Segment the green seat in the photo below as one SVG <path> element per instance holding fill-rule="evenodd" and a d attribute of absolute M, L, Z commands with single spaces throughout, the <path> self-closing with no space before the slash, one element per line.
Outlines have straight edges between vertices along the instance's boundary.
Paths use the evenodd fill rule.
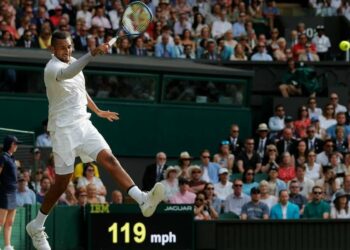
<path fill-rule="evenodd" d="M 232 212 L 225 212 L 227 213 L 223 213 L 219 215 L 219 220 L 233 220 L 241 218 L 236 214 Z"/>
<path fill-rule="evenodd" d="M 229 178 L 229 179 L 232 183 L 235 179 L 242 179 L 242 173 L 232 173 Z"/>
<path fill-rule="evenodd" d="M 255 182 L 259 183 L 263 180 L 267 180 L 268 176 L 266 173 L 256 173 L 254 178 Z"/>

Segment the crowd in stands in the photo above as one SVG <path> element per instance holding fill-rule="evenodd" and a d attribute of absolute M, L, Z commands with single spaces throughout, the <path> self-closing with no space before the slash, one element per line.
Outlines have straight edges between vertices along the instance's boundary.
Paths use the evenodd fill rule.
<path fill-rule="evenodd" d="M 284 37 L 276 22 L 281 13 L 274 0 L 159 0 L 143 0 L 154 13 L 154 19 L 145 34 L 133 39 L 121 38 L 118 43 L 109 50 L 110 54 L 195 59 L 247 61 L 285 61 L 289 58 L 304 61 L 317 61 L 329 59 L 329 50 L 331 46 L 329 39 L 325 34 L 323 26 L 318 26 L 316 35 L 312 38 L 308 38 L 305 34 L 305 26 L 302 22 L 293 30 Z M 107 42 L 117 34 L 123 35 L 119 22 L 124 9 L 121 0 L 51 0 L 23 0 L 11 4 L 9 0 L 1 0 L 0 19 L 0 30 L 1 34 L 0 47 L 15 47 L 49 49 L 51 42 L 51 34 L 57 30 L 71 32 L 75 51 L 90 51 L 102 43 Z M 349 9 L 348 1 L 329 0 L 323 1 L 310 1 L 310 5 L 316 8 L 324 17 L 324 5 L 331 5 L 326 9 L 332 9 L 332 15 L 348 15 Z"/>

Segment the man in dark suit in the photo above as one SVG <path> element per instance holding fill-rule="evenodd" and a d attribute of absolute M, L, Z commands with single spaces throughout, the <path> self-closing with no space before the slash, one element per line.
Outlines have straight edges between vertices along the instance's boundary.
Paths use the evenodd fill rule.
<path fill-rule="evenodd" d="M 297 141 L 297 140 L 293 138 L 293 132 L 291 128 L 288 127 L 283 129 L 282 139 L 277 142 L 277 149 L 280 156 L 285 152 L 289 152 L 292 156 L 294 154 Z"/>
<path fill-rule="evenodd" d="M 152 164 L 147 166 L 143 176 L 143 181 L 142 179 L 143 185 L 143 191 L 147 191 L 151 190 L 155 183 L 160 181 L 163 180 L 164 176 L 163 177 L 164 170 L 169 166 L 167 165 L 166 164 L 166 160 L 167 158 L 165 153 L 163 152 L 159 152 L 156 156 L 156 162 Z"/>
<path fill-rule="evenodd" d="M 141 37 L 137 37 L 134 42 L 134 44 L 131 48 L 130 51 L 132 55 L 139 56 L 147 56 L 147 50 L 144 46 L 143 38 Z"/>
<path fill-rule="evenodd" d="M 303 139 L 305 141 L 307 148 L 308 151 L 313 150 L 318 154 L 322 152 L 323 150 L 323 140 L 320 139 L 315 137 L 316 129 L 314 125 L 310 125 L 307 129 L 307 137 Z"/>
<path fill-rule="evenodd" d="M 244 144 L 242 143 L 244 142 L 239 139 L 239 126 L 236 124 L 232 124 L 231 127 L 230 131 L 230 135 L 228 139 L 230 142 L 230 149 L 233 155 L 234 154 L 236 156 L 240 153 L 242 148 Z"/>
<path fill-rule="evenodd" d="M 205 59 L 213 61 L 217 61 L 220 60 L 220 56 L 218 54 L 216 50 L 216 46 L 215 41 L 211 40 L 210 40 L 207 42 L 206 51 L 202 54 L 201 59 Z"/>
<path fill-rule="evenodd" d="M 263 159 L 266 150 L 266 146 L 270 144 L 274 144 L 272 140 L 268 138 L 268 128 L 267 124 L 263 123 L 260 123 L 257 130 L 258 137 L 257 137 L 253 140 L 255 141 L 255 145 L 254 147 L 256 152 L 260 155 L 261 159 Z"/>
<path fill-rule="evenodd" d="M 88 43 L 87 41 L 88 29 L 86 26 L 81 26 L 78 31 L 76 36 L 75 36 L 73 40 L 74 44 L 74 47 L 76 51 L 87 51 Z"/>
<path fill-rule="evenodd" d="M 33 36 L 31 31 L 29 30 L 25 30 L 23 34 L 19 40 L 16 45 L 16 47 L 29 48 L 39 48 L 39 45 L 37 40 L 33 40 Z"/>

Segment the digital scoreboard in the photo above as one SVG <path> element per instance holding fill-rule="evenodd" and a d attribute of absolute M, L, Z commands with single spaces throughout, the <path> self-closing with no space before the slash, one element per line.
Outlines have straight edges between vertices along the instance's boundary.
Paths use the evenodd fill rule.
<path fill-rule="evenodd" d="M 88 221 L 89 247 L 90 250 L 147 250 L 167 249 L 172 250 L 193 250 L 193 205 L 169 205 L 161 204 L 157 209 L 156 213 L 148 218 L 143 217 L 138 206 L 134 204 L 118 205 L 97 204 L 88 206 L 87 217 Z"/>

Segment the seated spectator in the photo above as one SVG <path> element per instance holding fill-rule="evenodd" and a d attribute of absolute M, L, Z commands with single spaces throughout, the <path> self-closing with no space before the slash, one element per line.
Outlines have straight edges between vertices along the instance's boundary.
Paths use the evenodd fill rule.
<path fill-rule="evenodd" d="M 245 141 L 244 148 L 245 150 L 240 153 L 237 157 L 237 167 L 239 172 L 242 173 L 247 169 L 253 169 L 255 173 L 256 173 L 260 172 L 261 168 L 261 159 L 259 155 L 254 149 L 254 139 L 252 138 L 247 138 Z"/>
<path fill-rule="evenodd" d="M 219 164 L 221 167 L 226 168 L 231 172 L 234 164 L 234 155 L 230 153 L 230 142 L 227 140 L 222 140 L 220 144 L 218 153 L 214 155 L 214 157 L 213 161 Z"/>
<path fill-rule="evenodd" d="M 345 171 L 345 176 L 350 175 L 350 152 L 346 152 L 344 155 L 344 163 L 343 163 Z"/>
<path fill-rule="evenodd" d="M 293 46 L 292 49 L 294 57 L 293 59 L 296 61 L 298 60 L 300 55 L 306 53 L 306 46 L 308 43 L 308 39 L 306 35 L 307 34 L 301 33 L 303 34 L 300 34 L 298 39 L 298 43 Z M 310 44 L 310 47 L 309 52 L 317 53 L 316 52 L 316 48 L 314 44 Z"/>
<path fill-rule="evenodd" d="M 285 125 L 285 110 L 283 105 L 281 104 L 279 104 L 275 106 L 274 111 L 274 116 L 271 116 L 269 119 L 268 125 L 270 130 L 270 139 L 274 141 L 279 133 L 284 129 Z"/>
<path fill-rule="evenodd" d="M 298 108 L 298 118 L 295 122 L 294 120 L 294 127 L 297 134 L 300 138 L 305 138 L 306 136 L 306 130 L 309 125 L 311 125 L 311 121 L 309 117 L 308 108 L 305 106 L 303 105 Z"/>
<path fill-rule="evenodd" d="M 276 146 L 273 144 L 269 144 L 271 145 L 267 145 L 266 150 L 264 157 L 262 161 L 262 172 L 268 172 L 270 167 L 271 166 L 273 165 L 277 167 L 278 169 L 277 159 L 278 161 L 278 152 Z"/>
<path fill-rule="evenodd" d="M 298 59 L 298 61 L 306 61 L 310 62 L 311 61 L 316 62 L 320 61 L 320 59 L 318 55 L 315 51 L 312 50 L 311 43 L 306 43 L 305 45 L 305 49 L 304 53 L 300 53 Z"/>
<path fill-rule="evenodd" d="M 282 131 L 282 135 L 276 145 L 278 152 L 281 157 L 283 153 L 287 152 L 292 155 L 295 153 L 295 149 L 296 147 L 297 141 L 294 137 L 293 132 L 294 127 L 293 126 L 291 127 L 288 126 L 288 123 L 293 123 L 293 121 L 292 117 L 288 117 L 288 116 L 285 118 L 286 126 Z"/>
<path fill-rule="evenodd" d="M 98 204 L 105 203 L 105 201 L 104 197 L 101 196 L 98 196 L 97 193 L 98 192 L 97 189 L 96 185 L 92 183 L 90 183 L 86 186 L 87 196 L 87 203 L 90 204 Z M 102 197 L 102 199 L 100 198 Z"/>
<path fill-rule="evenodd" d="M 28 29 L 24 31 L 23 34 L 20 39 L 16 44 L 16 47 L 29 48 L 39 48 L 39 45 L 37 40 L 35 39 L 33 39 L 33 35 L 31 31 Z M 39 147 L 41 146 L 36 145 Z"/>
<path fill-rule="evenodd" d="M 147 56 L 147 49 L 144 44 L 143 38 L 140 36 L 134 40 L 134 44 L 131 48 L 131 54 L 137 56 Z"/>
<path fill-rule="evenodd" d="M 116 53 L 119 55 L 130 55 L 130 46 L 131 48 L 129 40 L 127 37 L 121 37 L 117 47 Z"/>
<path fill-rule="evenodd" d="M 245 194 L 250 195 L 250 193 L 251 189 L 259 186 L 259 184 L 258 183 L 254 181 L 254 176 L 255 174 L 253 169 L 246 169 L 243 174 L 242 178 L 243 186 L 243 191 Z"/>
<path fill-rule="evenodd" d="M 38 39 L 39 45 L 41 49 L 49 49 L 50 45 L 51 47 L 51 42 L 52 32 L 51 27 L 49 22 L 45 22 L 47 23 L 43 23 L 42 25 Z"/>
<path fill-rule="evenodd" d="M 193 46 L 187 45 L 185 46 L 184 47 L 184 52 L 182 56 L 180 56 L 180 58 L 187 59 L 195 59 L 195 54 L 192 47 Z"/>
<path fill-rule="evenodd" d="M 76 192 L 74 184 L 71 181 L 68 185 L 66 190 L 59 200 L 59 204 L 61 205 L 74 206 L 78 204 L 78 201 L 76 197 Z"/>
<path fill-rule="evenodd" d="M 321 178 L 322 172 L 321 165 L 316 162 L 316 155 L 315 151 L 312 150 L 308 152 L 307 162 L 305 164 L 305 177 L 315 182 L 316 181 Z"/>
<path fill-rule="evenodd" d="M 324 143 L 323 150 L 323 151 L 318 154 L 317 154 L 316 158 L 316 162 L 322 166 L 326 166 L 330 164 L 330 159 L 331 155 L 334 151 L 334 145 L 332 140 L 330 139 L 326 139 Z"/>
<path fill-rule="evenodd" d="M 175 57 L 177 58 L 181 58 L 184 53 L 184 49 L 181 39 L 179 35 L 175 35 L 174 40 L 174 47 L 176 55 Z"/>
<path fill-rule="evenodd" d="M 209 207 L 207 206 L 205 197 L 204 193 L 198 193 L 196 196 L 194 206 L 194 219 L 197 220 L 210 220 L 212 219 L 210 215 Z"/>
<path fill-rule="evenodd" d="M 329 204 L 323 200 L 323 192 L 322 187 L 316 185 L 316 186 L 313 187 L 312 192 L 312 201 L 308 203 L 305 207 L 304 211 L 303 218 L 318 219 L 327 219 L 329 218 L 330 208 Z"/>
<path fill-rule="evenodd" d="M 248 59 L 243 48 L 242 44 L 238 43 L 235 47 L 234 52 L 231 56 L 230 59 L 232 61 L 247 61 Z"/>
<path fill-rule="evenodd" d="M 349 135 L 347 138 L 345 135 L 345 128 L 349 126 L 347 125 L 343 126 L 337 126 L 335 130 L 335 138 L 333 139 L 333 143 L 335 146 L 335 151 L 339 152 L 343 154 L 349 151 Z M 332 127 L 328 128 L 331 129 Z"/>
<path fill-rule="evenodd" d="M 305 164 L 307 159 L 307 147 L 305 141 L 301 140 L 296 142 L 296 149 L 292 157 L 294 158 L 294 165 L 296 166 L 300 166 Z"/>
<path fill-rule="evenodd" d="M 271 209 L 277 202 L 278 201 L 276 196 L 272 195 L 270 195 L 269 190 L 269 184 L 266 180 L 262 180 L 259 185 L 259 189 L 261 194 L 260 197 L 260 201 L 264 203 L 268 206 L 269 210 L 270 212 L 271 210 Z"/>
<path fill-rule="evenodd" d="M 270 33 L 270 39 L 266 41 L 268 42 L 266 44 L 270 49 L 271 51 L 275 51 L 279 46 L 278 47 L 279 31 L 277 28 L 273 28 Z M 285 44 L 286 46 L 286 43 Z"/>
<path fill-rule="evenodd" d="M 193 165 L 189 167 L 188 172 L 190 176 L 190 183 L 189 181 L 190 190 L 191 192 L 198 193 L 203 191 L 205 186 L 206 182 L 201 179 L 203 174 L 203 172 L 200 166 L 196 165 Z"/>
<path fill-rule="evenodd" d="M 280 191 L 280 190 L 288 188 L 285 182 L 279 179 L 278 178 L 278 167 L 274 165 L 271 165 L 268 171 L 268 179 L 267 179 L 269 186 L 269 191 L 270 195 L 273 195 L 277 197 Z"/>
<path fill-rule="evenodd" d="M 209 40 L 206 45 L 204 53 L 201 55 L 201 59 L 205 59 L 213 61 L 216 61 L 220 59 L 220 55 L 218 53 L 217 48 L 214 40 Z"/>
<path fill-rule="evenodd" d="M 228 195 L 232 193 L 232 182 L 229 181 L 228 178 L 229 171 L 225 168 L 221 168 L 220 167 L 218 177 L 219 175 L 219 182 L 215 184 L 214 185 L 214 191 L 216 196 L 222 201 L 224 201 Z"/>
<path fill-rule="evenodd" d="M 322 115 L 322 109 L 318 107 L 317 106 L 317 101 L 316 97 L 309 97 L 308 102 L 308 110 L 310 119 L 315 118 L 319 119 L 318 118 Z"/>
<path fill-rule="evenodd" d="M 161 42 L 156 44 L 155 47 L 155 55 L 156 57 L 169 58 L 175 58 L 176 56 L 176 52 L 174 46 L 169 43 L 169 35 L 165 34 L 163 34 L 162 37 Z"/>
<path fill-rule="evenodd" d="M 316 16 L 327 17 L 331 16 L 335 16 L 337 13 L 337 9 L 332 6 L 331 3 L 333 1 L 329 0 L 324 0 L 326 1 L 322 1 L 317 5 L 316 12 Z"/>
<path fill-rule="evenodd" d="M 190 175 L 188 171 L 189 167 L 191 166 L 191 162 L 193 158 L 187 151 L 184 151 L 180 153 L 179 160 L 179 166 L 181 170 L 181 172 L 180 176 L 189 180 L 191 176 Z"/>
<path fill-rule="evenodd" d="M 91 28 L 92 16 L 92 14 L 90 10 L 89 9 L 89 2 L 87 1 L 83 1 L 81 5 L 81 9 L 77 11 L 76 20 L 83 19 L 85 24 L 88 29 Z M 118 2 L 117 0 L 116 2 Z M 119 22 L 118 23 L 119 25 Z"/>
<path fill-rule="evenodd" d="M 191 31 L 192 29 L 191 24 L 188 20 L 188 14 L 184 13 L 181 13 L 179 16 L 179 20 L 175 22 L 174 27 L 174 35 L 182 35 L 184 31 L 186 29 Z"/>
<path fill-rule="evenodd" d="M 217 52 L 220 56 L 220 60 L 222 61 L 229 60 L 231 57 L 233 53 L 233 51 L 232 47 L 228 46 L 225 45 L 225 43 L 224 38 L 219 38 L 218 41 Z"/>
<path fill-rule="evenodd" d="M 298 42 L 298 31 L 294 29 L 292 30 L 291 30 L 289 38 L 287 41 L 287 47 L 289 48 L 293 48 L 295 44 L 296 45 Z"/>
<path fill-rule="evenodd" d="M 281 61 L 286 62 L 288 60 L 286 52 L 287 48 L 287 43 L 285 39 L 286 38 L 280 37 L 276 42 L 277 46 L 273 53 L 274 58 L 278 61 Z"/>
<path fill-rule="evenodd" d="M 350 127 L 347 123 L 346 118 L 346 113 L 344 112 L 337 112 L 336 115 L 336 124 L 332 125 L 326 129 L 327 136 L 334 140 L 335 138 L 336 140 L 336 132 L 337 128 L 342 128 L 343 137 L 344 138 L 342 139 L 347 141 L 350 135 Z"/>
<path fill-rule="evenodd" d="M 83 188 L 79 190 L 78 195 L 78 205 L 82 207 L 84 207 L 87 203 L 87 193 L 85 188 Z"/>
<path fill-rule="evenodd" d="M 278 178 L 286 183 L 296 177 L 295 169 L 295 166 L 292 158 L 290 153 L 288 152 L 284 152 L 281 156 L 281 162 L 279 165 L 278 174 Z"/>
<path fill-rule="evenodd" d="M 255 149 L 261 158 L 262 159 L 264 159 L 265 154 L 267 146 L 271 144 L 273 144 L 273 142 L 272 140 L 268 138 L 268 134 L 269 130 L 267 124 L 265 123 L 260 123 L 256 131 L 257 135 L 258 136 L 254 139 L 255 141 Z"/>
<path fill-rule="evenodd" d="M 340 185 L 342 185 L 343 178 L 341 178 L 345 175 L 346 171 L 345 167 L 344 166 L 341 162 L 339 158 L 339 152 L 334 151 L 330 156 L 330 160 L 329 166 L 330 166 L 335 178 L 339 180 Z"/>
<path fill-rule="evenodd" d="M 96 164 L 92 162 L 87 163 L 79 162 L 81 163 L 77 163 L 74 168 L 73 178 L 74 182 L 77 182 L 80 177 L 83 177 L 84 168 L 88 165 L 92 166 L 94 169 L 94 176 L 96 177 L 100 177 L 99 171 L 97 166 Z"/>
<path fill-rule="evenodd" d="M 124 202 L 124 198 L 122 192 L 118 190 L 114 190 L 113 192 L 112 190 L 111 199 L 111 203 L 109 204 L 123 204 Z"/>
<path fill-rule="evenodd" d="M 91 22 L 92 26 L 102 27 L 106 29 L 110 29 L 112 28 L 111 24 L 109 20 L 106 16 L 105 14 L 105 10 L 103 5 L 100 5 L 95 8 L 95 13 L 94 17 L 93 17 Z"/>
<path fill-rule="evenodd" d="M 202 179 L 203 180 L 206 182 L 211 182 L 215 184 L 216 183 L 219 181 L 218 176 L 219 171 L 220 169 L 220 165 L 214 162 L 211 162 L 210 159 L 210 151 L 206 149 L 205 149 L 203 150 L 202 150 L 200 158 L 201 159 L 201 163 L 200 166 L 203 172 Z"/>
<path fill-rule="evenodd" d="M 25 205 L 35 205 L 36 203 L 36 196 L 34 192 L 30 189 L 28 188 L 28 184 L 23 174 L 19 174 L 18 178 L 17 179 L 18 182 L 16 194 L 16 203 L 17 207 L 21 207 Z"/>
<path fill-rule="evenodd" d="M 45 176 L 49 178 L 51 183 L 54 184 L 55 182 L 55 176 L 56 176 L 55 172 L 54 157 L 53 153 L 51 153 L 48 160 L 44 173 Z"/>
<path fill-rule="evenodd" d="M 178 192 L 173 196 L 170 199 L 170 204 L 192 204 L 195 202 L 196 194 L 193 194 L 195 193 L 189 191 L 189 182 L 187 179 L 183 178 L 180 177 L 178 183 L 179 181 L 179 192 Z"/>
<path fill-rule="evenodd" d="M 298 182 L 300 189 L 300 194 L 308 198 L 311 196 L 312 189 L 315 184 L 313 180 L 311 180 L 306 177 L 305 176 L 305 172 L 306 168 L 305 165 L 300 165 L 296 166 L 296 177 L 291 180 L 288 184 L 289 185 L 291 185 L 291 182 L 295 180 L 296 181 Z"/>
<path fill-rule="evenodd" d="M 105 202 L 105 197 L 107 192 L 105 187 L 100 178 L 96 177 L 94 173 L 94 167 L 90 164 L 86 164 L 84 167 L 84 169 L 83 176 L 78 179 L 77 188 L 86 187 L 87 189 L 88 195 L 89 197 L 89 191 L 87 187 L 90 184 L 94 184 L 94 189 L 96 189 L 96 196 L 97 194 L 99 200 L 103 202 Z"/>
<path fill-rule="evenodd" d="M 312 43 L 316 45 L 316 50 L 320 60 L 325 60 L 329 59 L 329 54 L 331 46 L 331 43 L 329 39 L 325 34 L 323 25 L 318 25 L 316 28 L 317 33 L 312 39 Z"/>
<path fill-rule="evenodd" d="M 220 13 L 220 19 L 214 21 L 212 25 L 212 31 L 211 29 L 212 37 L 215 39 L 222 38 L 227 31 L 232 30 L 232 26 L 231 23 L 226 20 L 226 18 L 227 14 L 226 9 L 222 9 Z"/>
<path fill-rule="evenodd" d="M 219 214 L 220 214 L 223 207 L 222 204 L 223 204 L 221 199 L 218 198 L 215 193 L 215 188 L 213 184 L 213 183 L 208 182 L 210 183 L 206 183 L 204 190 L 204 192 L 206 200 L 206 204 L 208 205 L 212 219 L 217 219 Z M 213 211 L 210 210 L 213 209 Z"/>
<path fill-rule="evenodd" d="M 304 211 L 305 206 L 308 202 L 308 199 L 300 193 L 301 189 L 299 184 L 298 181 L 294 180 L 292 180 L 289 186 L 290 193 L 289 196 L 289 201 L 297 205 L 299 209 L 299 213 L 301 217 L 302 216 Z M 311 195 L 310 198 L 311 200 Z"/>
<path fill-rule="evenodd" d="M 264 17 L 268 19 L 269 23 L 270 29 L 273 29 L 275 26 L 275 20 L 280 14 L 280 10 L 276 6 L 276 2 L 273 0 L 267 0 L 266 2 L 266 6 L 264 7 L 263 12 Z"/>
<path fill-rule="evenodd" d="M 298 206 L 289 201 L 289 195 L 287 190 L 281 190 L 279 194 L 279 203 L 278 203 L 272 207 L 270 214 L 270 218 L 273 219 L 299 219 L 300 215 Z"/>
<path fill-rule="evenodd" d="M 50 182 L 49 178 L 45 177 L 41 177 L 43 178 L 40 181 L 40 191 L 37 192 L 36 197 L 36 201 L 41 204 L 42 204 L 45 196 L 49 190 L 51 186 L 51 182 Z"/>
<path fill-rule="evenodd" d="M 242 220 L 259 219 L 268 219 L 269 217 L 269 209 L 267 205 L 263 202 L 260 201 L 260 190 L 256 187 L 255 187 L 251 189 L 250 193 L 251 197 L 251 201 L 248 202 L 243 205 L 240 217 Z"/>
<path fill-rule="evenodd" d="M 327 129 L 333 125 L 334 125 L 338 122 L 335 119 L 335 108 L 333 104 L 329 103 L 324 106 L 322 115 L 319 117 L 320 127 L 322 129 L 326 131 Z"/>
<path fill-rule="evenodd" d="M 334 205 L 331 208 L 331 212 L 330 217 L 334 219 L 348 219 L 350 218 L 349 201 L 349 197 L 347 193 L 341 190 L 335 194 L 335 200 L 333 201 Z"/>
<path fill-rule="evenodd" d="M 148 191 L 153 187 L 155 183 L 160 181 L 163 180 L 164 176 L 164 172 L 168 166 L 166 163 L 167 157 L 165 153 L 163 152 L 158 152 L 155 158 L 155 163 L 149 164 L 151 165 L 146 166 L 146 169 L 143 175 L 142 184 L 143 182 L 143 190 Z"/>
<path fill-rule="evenodd" d="M 225 45 L 233 49 L 233 51 L 238 43 L 234 38 L 233 34 L 231 29 L 227 31 L 226 31 L 224 35 L 225 43 Z"/>
<path fill-rule="evenodd" d="M 326 165 L 324 166 L 323 167 L 323 177 L 315 182 L 315 185 L 322 188 L 324 194 L 323 199 L 327 202 L 331 202 L 333 196 L 340 188 L 340 183 L 339 179 L 337 179 L 334 172 L 333 171 L 331 166 L 327 165 Z"/>
<path fill-rule="evenodd" d="M 196 38 L 200 37 L 201 33 L 203 27 L 208 27 L 208 26 L 205 21 L 205 17 L 201 13 L 197 13 L 194 15 L 194 19 L 193 23 L 192 28 L 194 35 L 195 39 Z"/>
<path fill-rule="evenodd" d="M 261 42 L 257 44 L 258 49 L 257 53 L 253 54 L 251 58 L 252 61 L 273 61 L 272 57 L 268 54 L 266 50 L 266 46 L 265 43 L 261 43 Z"/>
<path fill-rule="evenodd" d="M 165 202 L 167 202 L 168 203 L 172 196 L 173 196 L 178 192 L 179 192 L 178 178 L 181 172 L 181 170 L 176 166 L 170 166 L 166 168 L 164 172 L 164 180 L 161 181 L 165 188 Z"/>
<path fill-rule="evenodd" d="M 338 112 L 342 112 L 346 113 L 347 112 L 347 108 L 343 105 L 339 103 L 339 98 L 337 93 L 333 92 L 329 95 L 329 100 L 332 105 L 333 103 L 333 105 L 335 109 L 335 114 L 340 113 Z"/>
<path fill-rule="evenodd" d="M 113 4 L 112 8 L 113 9 L 108 11 L 108 16 L 111 22 L 112 27 L 113 31 L 117 31 L 119 28 L 120 20 L 122 15 L 124 11 L 124 9 L 121 1 L 115 1 Z"/>
<path fill-rule="evenodd" d="M 3 31 L 1 35 L 0 42 L 0 47 L 15 47 L 15 42 L 12 36 L 8 30 L 4 31 Z"/>
<path fill-rule="evenodd" d="M 280 83 L 279 88 L 280 91 L 283 97 L 287 97 L 297 95 L 302 95 L 302 91 L 301 84 L 297 81 L 299 80 L 296 71 L 295 63 L 293 59 L 288 59 L 287 64 L 288 62 L 288 67 L 287 71 L 283 76 Z"/>
<path fill-rule="evenodd" d="M 237 22 L 234 22 L 232 26 L 232 32 L 234 36 L 234 37 L 238 38 L 247 34 L 245 27 L 246 19 L 246 14 L 243 12 L 242 11 L 239 15 Z"/>
<path fill-rule="evenodd" d="M 232 193 L 226 197 L 224 204 L 224 212 L 226 213 L 231 212 L 239 216 L 241 215 L 243 205 L 250 201 L 251 200 L 249 196 L 248 196 L 242 192 L 243 183 L 240 179 L 235 179 L 232 186 L 233 190 L 233 193 Z"/>

